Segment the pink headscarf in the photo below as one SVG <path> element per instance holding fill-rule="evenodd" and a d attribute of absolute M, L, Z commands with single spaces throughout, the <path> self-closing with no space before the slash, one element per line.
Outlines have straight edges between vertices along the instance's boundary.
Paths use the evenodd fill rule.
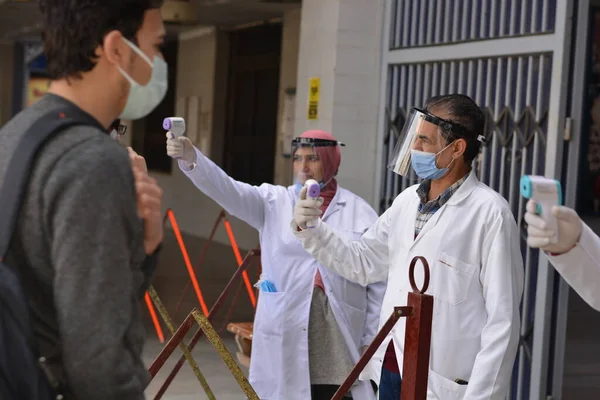
<path fill-rule="evenodd" d="M 321 191 L 321 196 L 325 200 L 321 209 L 324 212 L 334 196 L 337 190 L 337 182 L 335 178 L 341 163 L 341 152 L 339 146 L 326 146 L 324 147 L 315 147 L 315 150 L 321 162 L 323 169 L 323 181 L 326 185 Z M 310 130 L 303 133 L 300 137 L 307 138 L 337 141 L 335 137 L 329 133 L 321 130 Z"/>

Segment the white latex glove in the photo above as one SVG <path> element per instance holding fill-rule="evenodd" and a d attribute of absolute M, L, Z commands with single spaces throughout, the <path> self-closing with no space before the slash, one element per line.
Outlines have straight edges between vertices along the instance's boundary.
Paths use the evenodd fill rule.
<path fill-rule="evenodd" d="M 190 166 L 196 162 L 196 152 L 194 147 L 191 141 L 187 137 L 183 136 L 173 139 L 169 131 L 166 136 L 167 136 L 166 147 L 167 153 L 170 157 L 183 160 Z"/>
<path fill-rule="evenodd" d="M 577 213 L 572 209 L 562 206 L 553 206 L 552 213 L 557 219 L 558 231 L 558 242 L 554 244 L 549 244 L 551 238 L 554 234 L 553 230 L 548 229 L 547 225 L 543 218 L 536 214 L 536 205 L 535 201 L 531 200 L 527 204 L 526 209 L 525 220 L 528 225 L 527 231 L 528 235 L 527 242 L 530 247 L 535 248 L 540 248 L 548 253 L 563 254 L 569 251 L 576 245 L 580 238 L 583 228 L 583 224 Z"/>
<path fill-rule="evenodd" d="M 307 199 L 307 188 L 303 187 L 300 192 L 298 201 L 294 209 L 294 221 L 298 227 L 302 229 L 306 229 L 307 222 L 312 221 L 317 219 L 321 216 L 322 212 L 319 208 L 323 203 L 324 199 L 320 197 L 316 200 L 311 199 Z"/>

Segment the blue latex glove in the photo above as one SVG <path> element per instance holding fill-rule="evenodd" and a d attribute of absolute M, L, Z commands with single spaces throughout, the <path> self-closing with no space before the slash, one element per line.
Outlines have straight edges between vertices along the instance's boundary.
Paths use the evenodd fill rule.
<path fill-rule="evenodd" d="M 267 280 L 263 281 L 262 281 L 260 285 L 260 289 L 265 292 L 275 292 L 277 291 L 273 283 Z"/>

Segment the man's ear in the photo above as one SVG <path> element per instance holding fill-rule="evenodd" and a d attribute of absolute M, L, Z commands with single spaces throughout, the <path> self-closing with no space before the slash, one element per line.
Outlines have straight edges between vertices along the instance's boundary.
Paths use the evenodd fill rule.
<path fill-rule="evenodd" d="M 460 138 L 455 141 L 453 152 L 453 159 L 457 159 L 463 156 L 463 155 L 466 151 L 467 147 L 467 143 L 465 139 L 461 138 Z"/>
<path fill-rule="evenodd" d="M 101 51 L 109 62 L 116 65 L 126 65 L 128 61 L 124 59 L 127 57 L 127 53 L 125 50 L 126 44 L 120 31 L 114 30 L 107 34 L 104 38 L 103 45 Z"/>

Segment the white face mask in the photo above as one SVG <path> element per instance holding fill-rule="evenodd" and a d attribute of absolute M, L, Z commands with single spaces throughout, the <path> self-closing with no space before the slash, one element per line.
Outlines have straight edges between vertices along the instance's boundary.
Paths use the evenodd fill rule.
<path fill-rule="evenodd" d="M 152 67 L 152 72 L 151 79 L 147 84 L 143 86 L 134 81 L 129 74 L 128 74 L 119 66 L 119 70 L 130 83 L 130 90 L 125 107 L 119 118 L 127 120 L 136 120 L 145 117 L 157 107 L 163 99 L 168 89 L 168 68 L 167 63 L 161 58 L 155 55 L 153 63 L 135 44 L 124 38 L 123 39 L 129 46 L 133 50 Z"/>

